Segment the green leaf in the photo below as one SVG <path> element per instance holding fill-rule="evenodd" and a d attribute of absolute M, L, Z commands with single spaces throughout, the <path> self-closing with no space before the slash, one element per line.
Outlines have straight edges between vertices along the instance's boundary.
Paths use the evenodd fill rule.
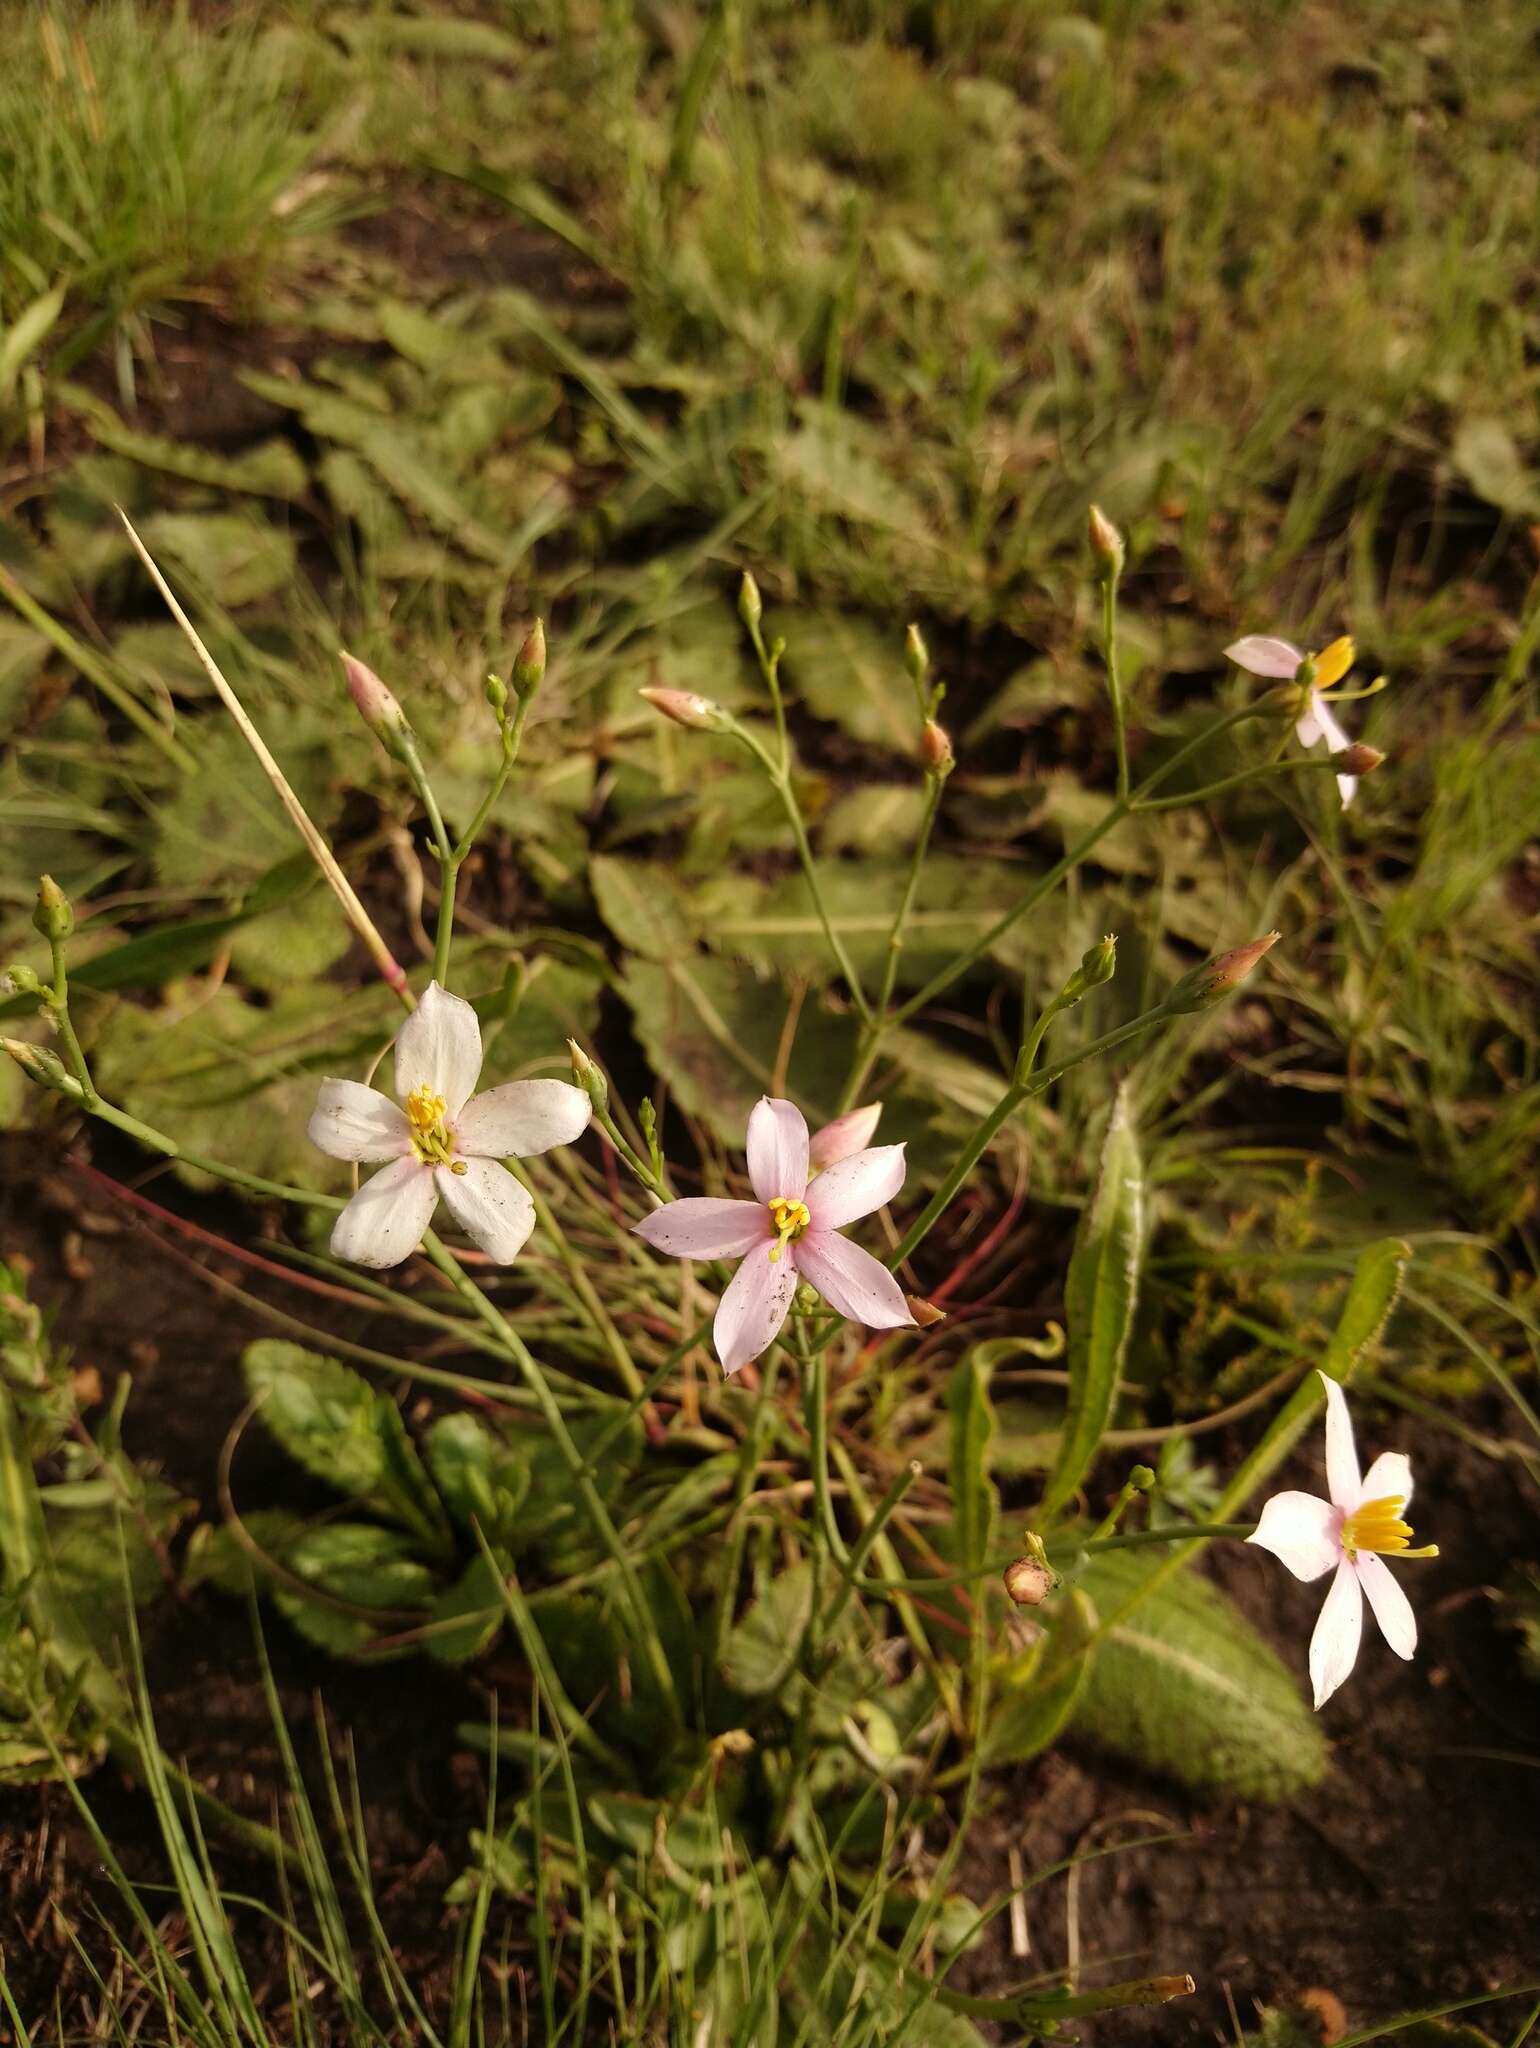
<path fill-rule="evenodd" d="M 988 1391 L 988 1373 L 975 1349 L 966 1355 L 952 1373 L 948 1386 L 949 1458 L 953 1513 L 954 1552 L 958 1565 L 966 1571 L 982 1567 L 990 1555 L 998 1509 L 997 1494 L 989 1475 L 990 1448 L 995 1431 L 995 1419 Z"/>
<path fill-rule="evenodd" d="M 69 384 L 53 387 L 52 398 L 83 416 L 94 439 L 112 452 L 142 466 L 212 488 L 291 501 L 303 497 L 309 481 L 305 464 L 291 443 L 276 436 L 236 455 L 224 455 L 184 442 L 130 429 L 106 402 L 83 387 Z"/>
<path fill-rule="evenodd" d="M 1381 1239 L 1365 1248 L 1358 1256 L 1347 1294 L 1321 1364 L 1329 1376 L 1346 1383 L 1367 1350 L 1378 1341 L 1396 1305 L 1412 1255 L 1410 1246 L 1402 1239 Z"/>
<path fill-rule="evenodd" d="M 1475 417 L 1463 422 L 1455 436 L 1451 454 L 1453 463 L 1478 498 L 1513 516 L 1532 516 L 1540 500 L 1533 474 L 1527 469 L 1508 425 L 1494 417 Z"/>
<path fill-rule="evenodd" d="M 1073 1496 L 1091 1464 L 1115 1406 L 1124 1359 L 1136 1311 L 1146 1229 L 1143 1167 L 1125 1086 L 1116 1098 L 1103 1149 L 1098 1186 L 1077 1230 L 1066 1286 L 1069 1388 L 1067 1417 L 1056 1465 L 1045 1490 L 1041 1513 L 1051 1513 Z"/>
<path fill-rule="evenodd" d="M 779 1692 L 795 1669 L 801 1646 L 812 1616 L 815 1584 L 812 1562 L 806 1560 L 776 1577 L 729 1633 L 722 1647 L 720 1663 L 723 1676 L 735 1691 L 748 1698 L 768 1697 Z"/>
<path fill-rule="evenodd" d="M 1103 1629 L 1074 1718 L 1074 1729 L 1108 1750 L 1195 1788 L 1277 1802 L 1321 1781 L 1328 1765 L 1326 1742 L 1286 1667 L 1232 1604 L 1212 1584 L 1190 1573 L 1173 1574 L 1144 1594 L 1146 1582 L 1161 1570 L 1161 1561 L 1138 1549 L 1098 1554 L 1089 1561 L 1081 1585 L 1103 1618 Z M 1124 1622 L 1117 1619 L 1119 1610 L 1137 1597 L 1140 1602 Z"/>
<path fill-rule="evenodd" d="M 590 864 L 590 880 L 601 917 L 621 946 L 645 959 L 667 961 L 693 951 L 699 933 L 673 869 L 666 863 L 596 854 Z"/>
<path fill-rule="evenodd" d="M 468 1532 L 479 1525 L 493 1545 L 513 1530 L 518 1512 L 529 1490 L 530 1471 L 528 1462 L 471 1415 L 461 1413 L 437 1418 L 427 1433 L 425 1448 L 431 1477 L 451 1515 Z"/>
<path fill-rule="evenodd" d="M 765 637 L 782 636 L 788 641 L 782 669 L 789 686 L 816 716 L 836 725 L 858 741 L 908 755 L 918 743 L 919 723 L 913 692 L 904 671 L 902 638 L 847 612 L 799 613 L 770 615 L 764 623 Z"/>
<path fill-rule="evenodd" d="M 1095 1651 L 1096 1608 L 1078 1586 L 1061 1597 L 1049 1635 L 1026 1657 L 1007 1660 L 996 1672 L 987 1724 L 982 1737 L 984 1760 L 989 1764 L 1025 1762 L 1054 1745 L 1073 1716 L 1089 1678 Z"/>
<path fill-rule="evenodd" d="M 507 1616 L 498 1576 L 483 1554 L 470 1561 L 460 1578 L 433 1601 L 430 1618 L 433 1623 L 457 1622 L 460 1626 L 435 1629 L 423 1639 L 429 1654 L 440 1662 L 458 1664 L 480 1655 L 495 1639 Z"/>
<path fill-rule="evenodd" d="M 160 512 L 143 521 L 144 538 L 152 554 L 180 566 L 198 580 L 222 606 L 233 608 L 256 601 L 294 582 L 297 552 L 293 537 L 250 514 Z"/>
<path fill-rule="evenodd" d="M 0 335 L 0 397 L 8 397 L 22 368 L 41 345 L 57 320 L 65 300 L 67 284 L 61 281 L 29 302 Z"/>

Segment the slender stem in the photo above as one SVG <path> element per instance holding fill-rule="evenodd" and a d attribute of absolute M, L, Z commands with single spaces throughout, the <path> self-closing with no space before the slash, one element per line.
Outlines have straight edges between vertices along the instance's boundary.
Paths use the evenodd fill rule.
<path fill-rule="evenodd" d="M 716 1598 L 710 1634 L 712 1672 L 716 1670 L 733 1615 L 749 1523 L 745 1508 L 757 1475 L 772 1408 L 774 1389 L 779 1367 L 780 1347 L 773 1347 L 760 1365 L 760 1379 L 748 1428 L 741 1445 L 728 1528 L 727 1549 Z"/>
<path fill-rule="evenodd" d="M 1095 1554 L 1152 1544 L 1223 1538 L 1247 1539 L 1257 1527 L 1256 1522 L 1217 1522 L 1146 1529 L 1095 1537 L 1081 1544 L 1068 1535 L 1062 1539 L 1064 1544 L 1078 1553 Z"/>
<path fill-rule="evenodd" d="M 866 1519 L 846 1559 L 835 1559 L 842 1578 L 841 1588 L 822 1624 L 823 1635 L 826 1640 L 841 1618 L 859 1583 L 862 1570 L 873 1547 L 883 1535 L 890 1520 L 923 1470 L 918 1460 L 911 1460 L 900 1469 L 876 1508 Z"/>
<path fill-rule="evenodd" d="M 910 863 L 903 894 L 889 934 L 882 981 L 877 1001 L 874 1025 L 879 1030 L 894 990 L 906 928 L 917 892 L 921 872 L 941 803 L 946 777 L 930 771 L 927 775 L 927 801 Z"/>
<path fill-rule="evenodd" d="M 573 1292 L 596 1332 L 627 1394 L 633 1397 L 641 1397 L 643 1385 L 642 1378 L 626 1346 L 551 1208 L 528 1175 L 521 1172 L 519 1176 L 530 1193 L 538 1223 L 553 1244 L 570 1280 Z"/>
<path fill-rule="evenodd" d="M 850 1557 L 835 1515 L 829 1469 L 827 1345 L 811 1346 L 800 1316 L 795 1327 L 795 1349 L 802 1367 L 805 1419 L 810 1446 L 810 1458 L 819 1528 L 829 1552 L 843 1568 Z"/>
<path fill-rule="evenodd" d="M 1145 815 L 1203 803 L 1241 786 L 1283 774 L 1319 772 L 1340 773 L 1335 757 L 1327 756 L 1304 756 L 1270 761 L 1242 770 L 1213 783 L 1171 797 L 1136 801 L 1130 806 L 1134 815 Z"/>
<path fill-rule="evenodd" d="M 80 1087 L 83 1106 L 94 1110 L 99 1100 L 69 1011 L 67 969 L 64 940 L 59 937 L 49 937 L 52 968 L 51 994 L 46 999 L 53 1016 L 72 1071 Z"/>
<path fill-rule="evenodd" d="M 1117 795 L 1120 802 L 1128 799 L 1130 787 L 1124 704 L 1117 649 L 1117 602 L 1118 580 L 1116 573 L 1109 568 L 1103 579 L 1103 633 L 1104 655 L 1113 719 L 1117 764 Z"/>

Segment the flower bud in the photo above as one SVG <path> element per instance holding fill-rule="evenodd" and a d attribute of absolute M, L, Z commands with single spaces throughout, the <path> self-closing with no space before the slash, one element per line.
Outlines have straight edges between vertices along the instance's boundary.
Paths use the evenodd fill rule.
<path fill-rule="evenodd" d="M 0 1047 L 34 1082 L 57 1091 L 79 1093 L 78 1085 L 67 1073 L 62 1061 L 51 1050 L 27 1041 L 0 1037 Z"/>
<path fill-rule="evenodd" d="M 753 575 L 746 571 L 742 574 L 738 595 L 738 612 L 743 623 L 752 630 L 758 626 L 762 616 L 762 601 L 760 592 Z"/>
<path fill-rule="evenodd" d="M 571 1068 L 576 1084 L 587 1093 L 595 1109 L 602 1112 L 606 1107 L 608 1100 L 608 1083 L 606 1074 L 574 1040 L 567 1039 Z"/>
<path fill-rule="evenodd" d="M 1003 1582 L 1009 1598 L 1018 1607 L 1041 1606 L 1055 1588 L 1057 1576 L 1046 1563 L 1024 1557 L 1014 1560 L 1004 1569 Z"/>
<path fill-rule="evenodd" d="M 946 1311 L 924 1297 L 906 1293 L 905 1300 L 917 1327 L 924 1328 L 933 1327 L 946 1320 Z"/>
<path fill-rule="evenodd" d="M 40 878 L 32 921 L 39 934 L 51 941 L 62 940 L 70 934 L 74 926 L 73 910 L 65 894 L 51 876 L 45 874 Z"/>
<path fill-rule="evenodd" d="M 1118 530 L 1096 505 L 1092 505 L 1088 517 L 1088 537 L 1097 566 L 1098 575 L 1103 578 L 1119 576 L 1123 570 L 1126 554 L 1124 541 Z"/>
<path fill-rule="evenodd" d="M 1358 742 L 1349 745 L 1336 759 L 1335 765 L 1340 772 L 1355 776 L 1362 776 L 1371 773 L 1383 764 L 1386 757 L 1381 751 L 1366 743 Z"/>
<path fill-rule="evenodd" d="M 1276 930 L 1248 944 L 1211 959 L 1181 978 L 1168 995 L 1164 1007 L 1169 1013 L 1193 1013 L 1216 1004 L 1233 992 L 1282 935 Z"/>
<path fill-rule="evenodd" d="M 878 1102 L 848 1112 L 822 1127 L 811 1136 L 809 1148 L 810 1163 L 815 1171 L 820 1171 L 870 1146 L 882 1112 L 882 1104 Z"/>
<path fill-rule="evenodd" d="M 0 990 L 8 994 L 27 995 L 37 995 L 43 993 L 44 985 L 36 971 L 24 963 L 14 963 L 0 970 Z"/>
<path fill-rule="evenodd" d="M 488 672 L 483 687 L 485 699 L 500 723 L 505 713 L 508 697 L 508 689 L 506 683 L 494 673 Z"/>
<path fill-rule="evenodd" d="M 341 657 L 350 696 L 364 722 L 390 753 L 399 756 L 402 739 L 410 736 L 410 727 L 400 704 L 380 677 L 363 662 L 343 651 Z"/>
<path fill-rule="evenodd" d="M 515 693 L 522 699 L 530 697 L 538 688 L 544 677 L 547 663 L 547 653 L 543 622 L 537 619 L 524 641 L 513 663 L 512 684 Z"/>
<path fill-rule="evenodd" d="M 1153 1490 L 1157 1482 L 1157 1476 L 1154 1470 L 1148 1466 L 1140 1464 L 1131 1468 L 1124 1483 L 1128 1489 L 1143 1493 Z"/>
<path fill-rule="evenodd" d="M 724 732 L 732 730 L 734 722 L 730 714 L 721 706 L 693 692 L 661 687 L 646 687 L 638 694 L 655 709 L 678 725 L 693 730 Z"/>
<path fill-rule="evenodd" d="M 906 630 L 905 643 L 905 664 L 907 672 L 916 684 L 922 685 L 929 679 L 930 659 L 928 649 L 918 626 L 911 622 Z"/>
<path fill-rule="evenodd" d="M 1112 978 L 1116 967 L 1116 934 L 1107 934 L 1083 954 L 1079 967 L 1070 975 L 1061 993 L 1060 1001 L 1064 1004 L 1077 1002 L 1093 989 L 1104 984 Z"/>
<path fill-rule="evenodd" d="M 920 751 L 922 763 L 927 773 L 936 777 L 943 778 L 950 774 L 955 763 L 951 740 L 944 728 L 935 719 L 927 719 L 922 732 Z"/>

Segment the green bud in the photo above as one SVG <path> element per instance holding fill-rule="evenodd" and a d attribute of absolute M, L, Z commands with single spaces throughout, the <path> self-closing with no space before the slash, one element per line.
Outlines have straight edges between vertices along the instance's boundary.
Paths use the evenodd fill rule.
<path fill-rule="evenodd" d="M 1107 983 L 1114 975 L 1116 964 L 1116 935 L 1108 934 L 1086 951 L 1079 966 L 1068 978 L 1059 1000 L 1066 1006 L 1079 1001 L 1093 989 Z"/>
<path fill-rule="evenodd" d="M 760 592 L 753 575 L 745 571 L 741 578 L 738 596 L 738 612 L 743 623 L 752 630 L 758 626 L 762 616 L 762 601 Z"/>
<path fill-rule="evenodd" d="M 604 1072 L 574 1040 L 568 1039 L 569 1058 L 575 1082 L 589 1097 L 596 1111 L 602 1112 L 607 1107 L 609 1091 L 607 1078 Z"/>
<path fill-rule="evenodd" d="M 929 677 L 930 659 L 926 644 L 917 625 L 911 622 L 907 628 L 905 640 L 905 663 L 908 674 L 916 684 L 923 685 Z"/>
<path fill-rule="evenodd" d="M 547 663 L 547 652 L 543 621 L 537 619 L 515 658 L 512 671 L 512 687 L 521 700 L 530 697 L 538 688 L 544 677 Z"/>
<path fill-rule="evenodd" d="M 74 927 L 74 914 L 68 899 L 52 877 L 46 874 L 40 879 L 32 922 L 37 931 L 52 942 L 68 937 Z"/>
<path fill-rule="evenodd" d="M 37 995 L 46 993 L 45 985 L 34 969 L 23 963 L 14 963 L 0 971 L 0 988 L 7 993 L 23 995 Z"/>
<path fill-rule="evenodd" d="M 1118 530 L 1097 506 L 1092 505 L 1088 519 L 1088 534 L 1099 578 L 1120 576 L 1125 562 L 1125 544 Z"/>
<path fill-rule="evenodd" d="M 508 689 L 506 683 L 494 673 L 488 672 L 484 684 L 484 697 L 500 723 L 502 721 L 508 700 Z"/>
<path fill-rule="evenodd" d="M 1144 1493 L 1153 1490 L 1157 1482 L 1155 1470 L 1145 1465 L 1135 1465 L 1127 1475 L 1126 1485 L 1129 1489 Z"/>
<path fill-rule="evenodd" d="M 1276 930 L 1247 945 L 1218 956 L 1183 976 L 1168 994 L 1164 1007 L 1168 1013 L 1195 1013 L 1228 998 L 1282 935 Z"/>
<path fill-rule="evenodd" d="M 68 1074 L 61 1060 L 52 1051 L 27 1041 L 5 1038 L 0 1040 L 0 1047 L 35 1082 L 58 1092 L 79 1094 L 79 1086 Z"/>
<path fill-rule="evenodd" d="M 673 722 L 687 729 L 722 733 L 734 730 L 735 722 L 731 714 L 723 707 L 693 692 L 661 687 L 647 687 L 637 693 L 656 710 Z"/>

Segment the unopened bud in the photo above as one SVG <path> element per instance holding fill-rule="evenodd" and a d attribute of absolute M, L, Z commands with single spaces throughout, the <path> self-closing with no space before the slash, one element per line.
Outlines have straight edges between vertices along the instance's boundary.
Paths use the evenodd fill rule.
<path fill-rule="evenodd" d="M 497 718 L 501 722 L 506 708 L 508 697 L 508 689 L 506 683 L 497 674 L 489 672 L 485 679 L 483 687 L 485 699 Z"/>
<path fill-rule="evenodd" d="M 1350 745 L 1336 758 L 1335 765 L 1340 772 L 1355 776 L 1362 776 L 1371 773 L 1383 765 L 1386 757 L 1380 750 L 1366 743 L 1358 742 Z"/>
<path fill-rule="evenodd" d="M 573 1039 L 567 1039 L 571 1067 L 576 1084 L 587 1093 L 596 1110 L 602 1111 L 607 1105 L 609 1093 L 607 1075 Z"/>
<path fill-rule="evenodd" d="M 1125 560 L 1125 544 L 1119 531 L 1097 506 L 1092 505 L 1088 517 L 1088 533 L 1090 545 L 1097 562 L 1099 574 L 1104 577 L 1121 575 Z"/>
<path fill-rule="evenodd" d="M 362 719 L 390 753 L 399 755 L 402 739 L 410 737 L 410 727 L 400 704 L 383 680 L 366 664 L 344 651 L 341 656 L 349 693 Z"/>
<path fill-rule="evenodd" d="M 742 574 L 738 595 L 738 609 L 740 617 L 745 625 L 752 629 L 757 627 L 762 617 L 762 601 L 760 592 L 753 575 L 746 571 Z"/>
<path fill-rule="evenodd" d="M 544 677 L 547 663 L 547 652 L 543 622 L 537 618 L 514 660 L 512 671 L 512 685 L 515 692 L 521 699 L 528 698 L 537 690 Z"/>
<path fill-rule="evenodd" d="M 1168 995 L 1164 1007 L 1169 1013 L 1188 1013 L 1199 1011 L 1225 999 L 1250 973 L 1259 961 L 1277 942 L 1281 934 L 1276 930 L 1248 944 L 1216 957 L 1181 978 Z"/>
<path fill-rule="evenodd" d="M 881 1102 L 849 1111 L 818 1130 L 810 1138 L 809 1153 L 810 1163 L 814 1171 L 820 1171 L 870 1146 L 882 1113 Z"/>
<path fill-rule="evenodd" d="M 1004 1569 L 1003 1582 L 1009 1598 L 1017 1607 L 1033 1607 L 1042 1605 L 1055 1588 L 1057 1577 L 1049 1565 L 1026 1557 L 1015 1560 Z"/>
<path fill-rule="evenodd" d="M 923 729 L 920 750 L 922 762 L 928 774 L 943 778 L 951 773 L 955 760 L 951 739 L 944 728 L 934 719 L 927 719 Z"/>
<path fill-rule="evenodd" d="M 25 963 L 14 963 L 0 970 L 0 989 L 8 994 L 27 995 L 36 995 L 43 992 L 44 985 L 35 970 Z"/>
<path fill-rule="evenodd" d="M 906 630 L 905 643 L 905 663 L 907 671 L 914 682 L 923 685 L 928 678 L 930 666 L 929 652 L 920 630 L 916 624 L 910 623 Z"/>
<path fill-rule="evenodd" d="M 906 1293 L 905 1300 L 916 1326 L 922 1328 L 934 1327 L 946 1319 L 946 1311 L 924 1297 Z"/>
<path fill-rule="evenodd" d="M 79 1094 L 79 1087 L 67 1073 L 60 1058 L 48 1049 L 24 1040 L 0 1038 L 0 1047 L 34 1082 L 59 1092 Z"/>
<path fill-rule="evenodd" d="M 1107 934 L 1083 954 L 1080 966 L 1069 976 L 1059 1000 L 1066 1004 L 1079 1001 L 1091 990 L 1104 984 L 1112 978 L 1116 968 L 1116 934 Z"/>
<path fill-rule="evenodd" d="M 69 935 L 74 926 L 73 910 L 66 895 L 50 875 L 45 875 L 40 878 L 32 921 L 35 929 L 44 937 L 52 941 L 61 940 Z"/>
<path fill-rule="evenodd" d="M 1154 1470 L 1148 1466 L 1140 1464 L 1131 1468 L 1125 1482 L 1127 1488 L 1134 1491 L 1147 1493 L 1153 1489 L 1157 1482 L 1157 1476 Z"/>
<path fill-rule="evenodd" d="M 730 714 L 721 706 L 693 692 L 661 687 L 646 687 L 638 694 L 656 710 L 680 726 L 693 730 L 723 732 L 731 730 L 734 722 Z"/>

